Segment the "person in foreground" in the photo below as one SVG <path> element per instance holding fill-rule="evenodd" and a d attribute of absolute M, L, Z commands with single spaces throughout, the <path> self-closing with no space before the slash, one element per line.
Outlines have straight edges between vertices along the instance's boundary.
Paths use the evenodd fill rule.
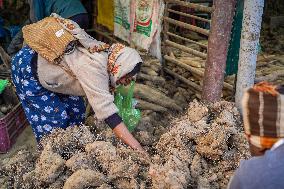
<path fill-rule="evenodd" d="M 245 127 L 245 133 L 248 139 L 251 153 L 253 157 L 251 159 L 242 161 L 239 167 L 232 178 L 228 186 L 228 189 L 283 189 L 284 187 L 284 124 L 284 88 L 281 86 L 275 86 L 265 82 L 258 83 L 252 88 L 248 89 L 244 95 L 242 103 L 244 127 Z"/>
<path fill-rule="evenodd" d="M 68 19 L 65 19 L 54 13 L 53 15 L 38 22 L 24 27 L 23 34 L 26 45 L 16 54 L 12 61 L 12 78 L 18 95 L 20 99 L 35 136 L 38 141 L 45 135 L 50 133 L 55 128 L 64 128 L 75 125 L 79 125 L 84 121 L 85 105 L 83 96 L 86 96 L 98 119 L 103 120 L 110 126 L 117 137 L 133 148 L 143 151 L 142 147 L 129 131 L 118 114 L 118 110 L 114 102 L 114 96 L 111 91 L 119 85 L 127 85 L 133 80 L 140 69 L 142 60 L 137 51 L 120 44 L 109 45 L 94 39 L 90 36 L 73 21 Z"/>

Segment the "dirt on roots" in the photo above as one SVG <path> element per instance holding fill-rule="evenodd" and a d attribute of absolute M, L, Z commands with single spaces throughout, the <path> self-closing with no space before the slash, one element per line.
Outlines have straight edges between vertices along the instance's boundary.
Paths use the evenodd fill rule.
<path fill-rule="evenodd" d="M 155 189 L 170 188 L 176 189 L 189 188 L 225 188 L 234 171 L 238 166 L 241 159 L 249 158 L 248 145 L 243 134 L 240 116 L 234 104 L 224 101 L 209 105 L 205 105 L 197 101 L 193 101 L 189 106 L 187 115 L 172 120 L 167 128 L 160 125 L 151 125 L 151 120 L 143 119 L 134 134 L 149 153 L 149 158 L 142 153 L 133 150 L 123 145 L 113 136 L 112 131 L 99 121 L 95 123 L 96 130 L 94 131 L 87 126 L 70 127 L 65 130 L 58 129 L 41 141 L 41 150 L 37 153 L 32 153 L 27 150 L 21 150 L 13 157 L 2 161 L 0 165 L 0 185 L 4 188 L 54 188 L 74 189 L 95 188 L 106 189 L 110 188 L 125 189 L 136 189 L 151 188 Z"/>

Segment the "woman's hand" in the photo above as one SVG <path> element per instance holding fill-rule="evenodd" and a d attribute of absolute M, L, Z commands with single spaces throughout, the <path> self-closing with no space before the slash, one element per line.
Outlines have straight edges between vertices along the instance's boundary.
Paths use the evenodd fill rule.
<path fill-rule="evenodd" d="M 126 144 L 133 148 L 134 149 L 138 150 L 142 152 L 145 152 L 141 145 L 140 144 L 133 136 L 128 130 L 124 123 L 122 122 L 113 129 L 114 134 Z"/>

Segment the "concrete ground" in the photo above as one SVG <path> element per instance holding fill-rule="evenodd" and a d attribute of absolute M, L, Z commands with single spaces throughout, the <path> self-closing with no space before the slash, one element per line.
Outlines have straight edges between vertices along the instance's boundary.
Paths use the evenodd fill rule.
<path fill-rule="evenodd" d="M 36 140 L 33 134 L 32 130 L 30 126 L 28 126 L 20 135 L 17 139 L 16 142 L 9 151 L 5 154 L 0 154 L 0 160 L 2 160 L 11 157 L 21 149 L 26 148 L 28 148 L 33 151 L 34 150 L 36 150 Z"/>

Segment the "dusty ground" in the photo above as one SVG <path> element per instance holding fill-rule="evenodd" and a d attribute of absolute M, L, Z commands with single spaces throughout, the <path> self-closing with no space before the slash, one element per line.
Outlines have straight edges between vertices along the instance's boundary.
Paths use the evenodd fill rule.
<path fill-rule="evenodd" d="M 32 151 L 34 151 L 36 148 L 36 141 L 34 137 L 34 135 L 30 126 L 29 125 L 17 139 L 15 144 L 13 146 L 8 152 L 9 153 L 4 154 L 0 154 L 0 160 L 11 157 L 21 149 L 28 149 Z"/>
<path fill-rule="evenodd" d="M 90 117 L 87 122 L 91 127 L 71 127 L 66 130 L 57 130 L 42 141 L 42 150 L 37 153 L 25 149 L 0 162 L 0 185 L 9 188 L 62 188 L 66 189 L 87 188 L 151 188 L 155 189 L 166 188 L 225 188 L 233 172 L 238 166 L 240 159 L 248 158 L 248 150 L 246 141 L 243 135 L 242 126 L 239 114 L 233 103 L 223 102 L 210 105 L 204 105 L 195 100 L 190 105 L 187 114 L 176 119 L 172 118 L 168 124 L 159 125 L 160 122 L 151 121 L 143 119 L 134 133 L 147 151 L 149 156 L 126 147 L 116 140 L 111 131 L 105 124 L 98 122 Z M 162 119 L 157 114 L 157 119 Z"/>
<path fill-rule="evenodd" d="M 1 154 L 0 152 L 0 159 L 4 159 L 5 158 L 10 157 L 20 150 L 20 149 L 27 148 L 31 150 L 35 149 L 36 145 L 36 143 L 31 127 L 28 126 L 17 139 L 16 142 L 9 151 L 9 152 L 5 154 Z M 6 87 L 6 88 L 2 94 L 0 94 L 0 118 L 2 118 L 8 114 L 13 107 L 19 103 L 16 95 L 11 87 Z"/>

